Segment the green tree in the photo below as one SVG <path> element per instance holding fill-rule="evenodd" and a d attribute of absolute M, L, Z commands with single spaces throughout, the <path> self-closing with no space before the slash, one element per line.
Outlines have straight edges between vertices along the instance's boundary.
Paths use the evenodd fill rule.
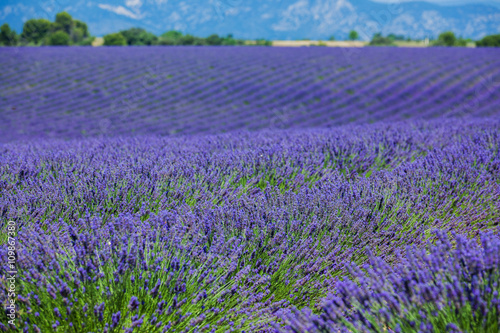
<path fill-rule="evenodd" d="M 244 45 L 244 41 L 242 40 L 238 40 L 234 38 L 232 34 L 228 34 L 227 37 L 223 38 L 222 45 L 230 46 L 239 45 Z"/>
<path fill-rule="evenodd" d="M 127 45 L 127 42 L 124 36 L 120 33 L 113 33 L 111 34 L 106 35 L 103 37 L 104 41 L 104 45 L 107 46 L 123 46 Z"/>
<path fill-rule="evenodd" d="M 453 46 L 457 46 L 457 39 L 454 33 L 450 31 L 448 31 L 440 34 L 438 38 L 434 43 L 435 46 L 446 46 L 450 47 Z"/>
<path fill-rule="evenodd" d="M 369 44 L 369 45 L 374 46 L 392 46 L 394 45 L 393 41 L 394 41 L 392 38 L 388 37 L 383 37 L 381 33 L 375 33 L 373 37 Z"/>
<path fill-rule="evenodd" d="M 179 39 L 179 45 L 193 45 L 195 41 L 195 37 L 191 35 L 188 34 L 183 36 Z"/>
<path fill-rule="evenodd" d="M 349 33 L 349 40 L 353 41 L 359 39 L 359 35 L 357 31 L 353 30 L 352 29 Z"/>
<path fill-rule="evenodd" d="M 255 41 L 255 45 L 260 46 L 272 46 L 272 42 L 264 39 L 258 39 Z"/>
<path fill-rule="evenodd" d="M 66 32 L 62 31 L 57 31 L 53 33 L 48 37 L 48 45 L 57 46 L 68 46 L 70 43 L 70 37 Z"/>
<path fill-rule="evenodd" d="M 76 29 L 80 29 L 82 32 L 83 38 L 87 38 L 90 37 L 87 24 L 81 21 L 77 20 L 73 20 L 73 21 L 75 28 Z"/>
<path fill-rule="evenodd" d="M 333 36 L 330 36 L 328 40 L 331 41 L 335 41 L 335 36 L 331 35 Z"/>
<path fill-rule="evenodd" d="M 73 24 L 70 35 L 72 43 L 80 45 L 87 45 L 89 44 L 90 36 L 87 24 L 78 20 L 73 20 Z"/>
<path fill-rule="evenodd" d="M 182 37 L 182 32 L 174 30 L 170 30 L 172 31 L 168 31 L 161 35 L 161 37 L 176 39 L 178 39 Z"/>
<path fill-rule="evenodd" d="M 38 44 L 46 37 L 50 30 L 52 24 L 49 20 L 43 19 L 30 19 L 24 23 L 21 38 L 24 42 Z"/>
<path fill-rule="evenodd" d="M 170 30 L 172 31 L 168 31 L 161 35 L 158 41 L 158 44 L 163 45 L 179 45 L 180 43 L 180 39 L 181 39 L 183 35 L 181 32 L 174 30 Z"/>
<path fill-rule="evenodd" d="M 219 36 L 217 34 L 213 34 L 206 38 L 206 43 L 209 45 L 217 46 L 222 44 L 223 39 Z"/>
<path fill-rule="evenodd" d="M 70 14 L 66 12 L 62 12 L 57 14 L 56 13 L 56 18 L 54 23 L 53 26 L 54 31 L 58 31 L 61 30 L 65 32 L 69 35 L 71 34 L 74 25 L 73 20 Z"/>
<path fill-rule="evenodd" d="M 92 46 L 93 41 L 94 43 L 95 37 L 91 36 L 89 37 L 88 37 L 84 39 L 80 42 L 79 43 L 78 45 L 83 46 Z"/>
<path fill-rule="evenodd" d="M 479 47 L 500 47 L 500 34 L 496 34 L 498 35 L 492 35 L 486 36 L 480 40 L 476 42 L 476 46 Z"/>
<path fill-rule="evenodd" d="M 0 27 L 0 45 L 9 46 L 13 46 L 17 45 L 18 41 L 18 37 L 17 33 L 13 30 L 11 30 L 10 26 L 6 23 Z"/>
<path fill-rule="evenodd" d="M 158 37 L 151 33 L 141 28 L 131 28 L 131 29 L 120 31 L 123 37 L 125 37 L 126 41 L 128 45 L 153 45 L 157 44 Z"/>
<path fill-rule="evenodd" d="M 83 30 L 75 27 L 76 28 L 72 29 L 70 37 L 72 43 L 75 44 L 81 44 L 81 42 L 85 39 Z"/>

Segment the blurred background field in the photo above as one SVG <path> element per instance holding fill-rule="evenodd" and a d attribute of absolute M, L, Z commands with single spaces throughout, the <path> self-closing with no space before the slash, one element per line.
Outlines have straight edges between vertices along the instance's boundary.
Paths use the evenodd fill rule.
<path fill-rule="evenodd" d="M 208 134 L 244 130 L 326 127 L 410 119 L 431 119 L 439 117 L 499 116 L 500 61 L 495 49 L 440 48 L 338 48 L 194 47 L 135 47 L 131 48 L 2 48 L 0 54 L 4 60 L 0 65 L 1 132 L 3 141 L 33 138 L 81 138 L 101 135 L 146 134 L 174 135 L 185 134 Z"/>

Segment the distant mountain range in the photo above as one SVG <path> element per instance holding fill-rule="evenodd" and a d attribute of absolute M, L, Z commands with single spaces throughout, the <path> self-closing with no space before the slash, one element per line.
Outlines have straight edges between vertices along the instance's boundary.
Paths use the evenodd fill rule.
<path fill-rule="evenodd" d="M 236 38 L 249 39 L 263 38 L 275 40 L 290 39 L 326 39 L 333 35 L 337 39 L 345 39 L 349 31 L 353 29 L 358 31 L 362 39 L 367 40 L 376 32 L 399 34 L 414 38 L 436 37 L 440 32 L 450 30 L 463 37 L 477 39 L 489 34 L 500 34 L 500 7 L 496 1 L 487 2 L 482 4 L 456 4 L 444 6 L 426 2 L 403 2 L 399 4 L 391 4 L 366 0 L 255 0 L 251 1 L 237 0 L 187 0 L 183 1 L 163 0 L 99 0 L 95 1 L 71 0 L 24 1 L 4 0 L 0 6 L 0 23 L 7 22 L 20 33 L 24 21 L 31 18 L 43 17 L 53 20 L 56 13 L 65 10 L 78 19 L 87 23 L 92 34 L 98 36 L 132 27 L 142 27 L 156 34 L 174 29 L 204 37 L 214 33 L 225 35 L 232 33 Z"/>

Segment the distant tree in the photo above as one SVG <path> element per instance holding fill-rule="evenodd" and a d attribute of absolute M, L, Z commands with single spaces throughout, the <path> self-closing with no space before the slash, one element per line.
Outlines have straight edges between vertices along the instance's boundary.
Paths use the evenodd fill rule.
<path fill-rule="evenodd" d="M 75 29 L 79 29 L 82 33 L 83 38 L 87 38 L 90 37 L 90 36 L 87 24 L 81 21 L 77 20 L 73 20 L 74 25 Z"/>
<path fill-rule="evenodd" d="M 83 46 L 92 46 L 93 41 L 94 43 L 95 37 L 91 36 L 86 38 L 80 42 L 79 43 L 78 45 Z"/>
<path fill-rule="evenodd" d="M 23 30 L 21 34 L 21 38 L 25 43 L 29 43 L 38 44 L 46 37 L 50 30 L 52 24 L 49 20 L 43 19 L 31 19 L 26 21 L 23 26 Z"/>
<path fill-rule="evenodd" d="M 104 41 L 104 45 L 107 46 L 123 46 L 127 45 L 127 42 L 124 36 L 120 33 L 113 33 L 111 34 L 106 35 L 103 37 Z"/>
<path fill-rule="evenodd" d="M 178 40 L 173 39 L 169 38 L 160 37 L 158 41 L 158 45 L 169 46 L 178 45 Z"/>
<path fill-rule="evenodd" d="M 160 45 L 179 45 L 180 43 L 180 39 L 181 39 L 183 35 L 180 31 L 170 30 L 172 31 L 168 31 L 161 35 L 158 41 L 159 46 Z"/>
<path fill-rule="evenodd" d="M 127 45 L 157 45 L 158 37 L 142 28 L 131 28 L 131 29 L 120 31 L 121 35 L 126 38 Z"/>
<path fill-rule="evenodd" d="M 66 12 L 61 12 L 57 14 L 56 13 L 56 18 L 54 23 L 53 24 L 53 30 L 56 31 L 63 31 L 70 35 L 72 31 L 74 24 L 73 20 L 70 14 Z"/>
<path fill-rule="evenodd" d="M 262 39 L 257 39 L 255 45 L 260 46 L 272 46 L 272 42 L 268 40 Z"/>
<path fill-rule="evenodd" d="M 334 35 L 330 36 L 328 40 L 331 41 L 335 41 L 335 37 L 333 36 Z"/>
<path fill-rule="evenodd" d="M 359 35 L 357 31 L 353 30 L 352 29 L 349 33 L 349 40 L 353 41 L 359 39 Z"/>
<path fill-rule="evenodd" d="M 93 38 L 90 38 L 90 34 L 89 33 L 87 24 L 78 20 L 73 20 L 73 27 L 70 35 L 72 43 L 80 45 L 88 45 L 92 42 Z"/>
<path fill-rule="evenodd" d="M 199 46 L 204 46 L 208 45 L 207 42 L 205 38 L 195 37 L 194 41 L 192 45 Z"/>
<path fill-rule="evenodd" d="M 10 26 L 6 23 L 0 27 L 0 45 L 9 46 L 13 46 L 17 45 L 18 41 L 18 37 L 17 33 L 13 30 L 11 30 Z"/>
<path fill-rule="evenodd" d="M 476 42 L 476 46 L 479 47 L 500 47 L 500 34 L 496 34 L 498 35 L 492 35 L 486 36 L 480 40 Z"/>
<path fill-rule="evenodd" d="M 466 47 L 468 42 L 468 40 L 464 39 L 460 37 L 460 38 L 457 39 L 455 43 L 455 46 Z"/>
<path fill-rule="evenodd" d="M 393 46 L 394 44 L 394 40 L 388 37 L 383 37 L 381 33 L 375 33 L 373 37 L 369 44 L 371 46 Z"/>
<path fill-rule="evenodd" d="M 232 34 L 228 34 L 227 37 L 223 38 L 221 46 L 222 45 L 230 46 L 239 45 L 244 45 L 244 41 L 242 40 L 235 39 Z"/>
<path fill-rule="evenodd" d="M 387 35 L 387 38 L 392 39 L 394 41 L 404 41 L 405 39 L 406 38 L 402 35 L 398 35 L 394 34 L 390 33 L 392 34 Z"/>
<path fill-rule="evenodd" d="M 48 45 L 57 46 L 68 46 L 70 43 L 70 36 L 64 31 L 57 31 L 53 33 L 48 37 Z"/>
<path fill-rule="evenodd" d="M 168 31 L 161 35 L 161 37 L 163 37 L 177 39 L 181 38 L 183 36 L 182 32 L 174 30 L 170 30 L 172 31 Z"/>
<path fill-rule="evenodd" d="M 457 46 L 457 39 L 454 33 L 450 31 L 446 31 L 448 32 L 444 32 L 439 35 L 437 40 L 432 44 L 435 46 L 446 46 L 450 47 L 453 46 Z"/>
<path fill-rule="evenodd" d="M 213 34 L 206 38 L 206 41 L 207 45 L 215 45 L 213 46 L 221 45 L 223 41 L 223 38 L 222 38 L 216 34 Z"/>
<path fill-rule="evenodd" d="M 189 34 L 182 36 L 179 40 L 179 45 L 193 45 L 195 41 L 195 37 Z"/>

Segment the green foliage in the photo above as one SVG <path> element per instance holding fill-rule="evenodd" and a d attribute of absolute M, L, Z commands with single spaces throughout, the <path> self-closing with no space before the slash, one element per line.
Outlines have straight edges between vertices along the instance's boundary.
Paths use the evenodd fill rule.
<path fill-rule="evenodd" d="M 476 42 L 476 46 L 479 47 L 500 47 L 500 34 L 496 34 L 498 35 L 490 35 L 483 38 L 479 41 Z"/>
<path fill-rule="evenodd" d="M 397 35 L 392 33 L 388 35 L 387 38 L 392 39 L 394 41 L 403 41 L 407 39 L 403 36 L 405 35 Z"/>
<path fill-rule="evenodd" d="M 243 40 L 239 40 L 235 39 L 234 38 L 232 34 L 228 34 L 226 38 L 223 38 L 222 45 L 232 46 L 237 45 L 244 45 L 244 41 Z"/>
<path fill-rule="evenodd" d="M 92 44 L 95 39 L 96 38 L 92 36 L 87 38 L 86 38 L 79 43 L 78 45 L 83 46 L 92 46 Z"/>
<path fill-rule="evenodd" d="M 81 21 L 77 20 L 73 20 L 75 28 L 76 29 L 80 29 L 78 30 L 82 31 L 83 37 L 86 38 L 90 37 L 87 24 Z"/>
<path fill-rule="evenodd" d="M 70 38 L 72 43 L 76 44 L 80 44 L 84 39 L 84 34 L 83 30 L 79 28 L 76 28 L 72 30 Z"/>
<path fill-rule="evenodd" d="M 448 47 L 459 46 L 466 46 L 467 42 L 467 41 L 461 38 L 457 38 L 453 32 L 449 31 L 440 34 L 437 40 L 433 42 L 432 46 L 444 46 Z"/>
<path fill-rule="evenodd" d="M 89 33 L 87 24 L 78 20 L 73 20 L 73 27 L 70 34 L 71 40 L 73 44 L 86 46 L 91 45 L 91 43 L 95 39 L 91 37 Z"/>
<path fill-rule="evenodd" d="M 359 39 L 359 35 L 357 31 L 353 30 L 352 29 L 349 33 L 349 40 L 353 40 L 352 41 Z"/>
<path fill-rule="evenodd" d="M 383 37 L 381 33 L 375 33 L 373 37 L 369 44 L 371 46 L 394 46 L 394 40 L 391 38 L 387 37 Z"/>
<path fill-rule="evenodd" d="M 85 40 L 90 37 L 87 24 L 81 21 L 77 20 L 73 20 L 70 14 L 66 12 L 61 12 L 56 15 L 56 19 L 52 26 L 51 30 L 53 33 L 61 31 L 69 35 L 70 39 L 70 44 L 81 45 L 88 44 L 88 40 Z"/>
<path fill-rule="evenodd" d="M 138 46 L 149 45 L 154 45 L 158 44 L 158 37 L 142 28 L 133 28 L 121 31 L 120 33 L 126 40 L 127 45 L 134 45 Z"/>
<path fill-rule="evenodd" d="M 168 31 L 161 35 L 162 39 L 163 38 L 180 39 L 182 36 L 183 35 L 182 32 L 174 30 L 170 30 L 172 31 Z"/>
<path fill-rule="evenodd" d="M 71 15 L 66 12 L 62 12 L 57 14 L 56 13 L 56 18 L 54 23 L 53 24 L 53 30 L 56 31 L 63 31 L 70 35 L 73 29 L 74 25 L 73 19 L 72 19 Z"/>
<path fill-rule="evenodd" d="M 456 42 L 455 46 L 466 47 L 467 45 L 467 40 L 462 38 L 458 38 Z"/>
<path fill-rule="evenodd" d="M 53 46 L 66 46 L 70 45 L 70 36 L 64 31 L 56 31 L 48 37 L 48 39 L 47 44 Z"/>
<path fill-rule="evenodd" d="M 27 44 L 31 43 L 36 45 L 42 42 L 49 32 L 51 28 L 52 23 L 48 20 L 44 19 L 30 19 L 24 23 L 21 38 L 23 42 Z"/>
<path fill-rule="evenodd" d="M 438 40 L 438 42 L 445 46 L 454 46 L 456 43 L 456 37 L 454 33 L 450 31 L 446 32 L 445 32 L 439 35 Z"/>
<path fill-rule="evenodd" d="M 219 37 L 217 34 L 213 34 L 206 38 L 206 41 L 207 45 L 212 45 L 216 46 L 217 45 L 221 45 L 223 41 L 223 38 Z"/>
<path fill-rule="evenodd" d="M 195 37 L 194 41 L 192 45 L 199 46 L 201 46 L 208 45 L 206 41 L 206 39 L 198 37 Z"/>
<path fill-rule="evenodd" d="M 255 41 L 255 45 L 260 46 L 272 46 L 272 42 L 268 40 L 262 39 L 258 39 Z"/>
<path fill-rule="evenodd" d="M 334 35 L 330 36 L 328 40 L 331 41 L 335 41 L 335 37 L 333 36 Z"/>
<path fill-rule="evenodd" d="M 0 27 L 0 45 L 7 46 L 13 46 L 17 45 L 18 41 L 18 37 L 17 33 L 13 30 L 11 30 L 10 26 L 6 23 Z"/>
<path fill-rule="evenodd" d="M 87 24 L 81 21 L 72 19 L 71 15 L 66 12 L 61 12 L 56 15 L 55 22 L 51 22 L 45 19 L 33 19 L 26 21 L 23 27 L 23 31 L 21 35 L 21 39 L 24 44 L 38 45 L 42 44 L 47 45 L 90 45 L 91 41 Z M 68 42 L 66 42 L 66 35 L 68 38 Z"/>
<path fill-rule="evenodd" d="M 107 46 L 123 46 L 127 45 L 127 41 L 125 37 L 120 33 L 113 33 L 104 36 L 104 45 Z"/>
<path fill-rule="evenodd" d="M 182 33 L 178 31 L 172 30 L 173 31 L 168 31 L 161 35 L 158 41 L 158 44 L 161 45 L 170 46 L 175 45 L 179 45 L 179 41 L 183 35 Z"/>
<path fill-rule="evenodd" d="M 183 36 L 179 39 L 179 44 L 177 45 L 193 45 L 195 40 L 195 37 L 192 35 L 188 34 Z"/>
<path fill-rule="evenodd" d="M 183 35 L 181 32 L 172 30 L 174 31 L 169 31 L 161 35 L 158 41 L 158 45 L 168 45 L 166 46 L 181 45 L 185 46 L 192 45 L 196 46 L 209 45 L 213 46 L 230 45 L 245 45 L 244 41 L 240 40 L 234 39 L 230 33 L 227 37 L 222 37 L 216 34 L 212 34 L 206 38 L 197 37 L 189 34 Z M 262 46 L 263 45 L 270 45 L 270 42 L 263 42 Z"/>

